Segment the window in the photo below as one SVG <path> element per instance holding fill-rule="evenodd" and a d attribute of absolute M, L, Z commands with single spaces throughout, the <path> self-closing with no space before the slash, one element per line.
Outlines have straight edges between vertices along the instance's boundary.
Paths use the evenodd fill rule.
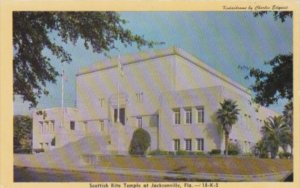
<path fill-rule="evenodd" d="M 125 108 L 120 108 L 119 111 L 119 120 L 123 126 L 124 124 L 125 126 Z M 118 114 L 117 111 L 118 113 L 117 109 L 114 109 L 114 122 L 117 122 L 117 118 Z"/>
<path fill-rule="evenodd" d="M 174 149 L 175 151 L 179 151 L 180 149 L 180 139 L 175 139 L 173 140 L 174 142 Z"/>
<path fill-rule="evenodd" d="M 199 107 L 195 108 L 197 109 L 197 122 L 200 123 L 204 123 L 204 107 Z"/>
<path fill-rule="evenodd" d="M 100 106 L 103 107 L 105 99 L 104 98 L 100 98 L 99 100 L 100 102 Z"/>
<path fill-rule="evenodd" d="M 140 92 L 136 93 L 137 102 L 142 102 L 143 100 L 143 92 Z"/>
<path fill-rule="evenodd" d="M 55 146 L 56 138 L 55 140 L 55 136 L 51 141 L 51 146 Z"/>
<path fill-rule="evenodd" d="M 43 122 L 41 120 L 39 123 L 39 128 L 41 135 L 43 132 Z"/>
<path fill-rule="evenodd" d="M 88 130 L 88 122 L 86 121 L 84 121 L 84 130 L 87 134 Z"/>
<path fill-rule="evenodd" d="M 54 133 L 55 129 L 54 125 L 55 123 L 54 119 L 53 121 L 52 119 L 49 123 L 49 129 L 50 133 Z"/>
<path fill-rule="evenodd" d="M 174 117 L 174 123 L 176 124 L 180 124 L 180 109 L 173 109 Z"/>
<path fill-rule="evenodd" d="M 186 122 L 185 120 L 186 124 L 191 124 L 192 122 L 192 112 L 191 108 L 186 108 L 185 111 L 185 118 Z"/>
<path fill-rule="evenodd" d="M 75 130 L 75 121 L 70 121 L 70 130 Z"/>
<path fill-rule="evenodd" d="M 142 128 L 142 117 L 137 117 L 137 123 L 139 128 Z"/>
<path fill-rule="evenodd" d="M 190 151 L 192 150 L 192 140 L 190 139 L 185 139 L 185 145 L 186 143 L 185 147 L 186 145 L 185 150 Z"/>
<path fill-rule="evenodd" d="M 104 130 L 104 121 L 102 120 L 100 120 L 100 132 L 103 132 Z"/>
<path fill-rule="evenodd" d="M 202 151 L 204 150 L 204 139 L 202 138 L 197 138 L 197 150 Z"/>
<path fill-rule="evenodd" d="M 45 127 L 44 131 L 45 133 L 49 133 L 49 123 L 50 122 L 46 121 L 43 123 L 45 124 L 44 129 Z"/>

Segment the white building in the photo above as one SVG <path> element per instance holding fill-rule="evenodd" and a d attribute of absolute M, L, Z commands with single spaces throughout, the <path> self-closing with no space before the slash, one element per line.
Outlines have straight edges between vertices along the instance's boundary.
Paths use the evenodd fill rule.
<path fill-rule="evenodd" d="M 124 75 L 120 75 L 118 64 L 119 58 L 107 59 L 79 71 L 76 78 L 77 98 L 76 109 L 66 108 L 64 114 L 61 108 L 45 109 L 46 118 L 33 112 L 33 148 L 51 149 L 81 142 L 85 139 L 91 138 L 99 144 L 88 152 L 98 150 L 94 153 L 113 153 L 126 154 L 134 131 L 140 126 L 149 132 L 151 136 L 151 143 L 150 150 L 159 149 L 169 151 L 181 150 L 209 152 L 213 149 L 219 149 L 224 150 L 224 143 L 223 132 L 216 124 L 214 113 L 220 108 L 219 103 L 226 99 L 236 100 L 240 111 L 238 122 L 234 125 L 229 139 L 240 144 L 244 152 L 250 152 L 250 147 L 261 138 L 260 129 L 265 119 L 270 116 L 277 115 L 275 112 L 260 106 L 258 111 L 256 106 L 250 104 L 251 95 L 244 87 L 208 66 L 195 57 L 178 48 L 171 48 L 163 50 L 157 50 L 124 56 L 120 58 Z M 120 123 L 117 122 L 118 100 Z M 88 144 L 81 147 L 89 147 Z"/>

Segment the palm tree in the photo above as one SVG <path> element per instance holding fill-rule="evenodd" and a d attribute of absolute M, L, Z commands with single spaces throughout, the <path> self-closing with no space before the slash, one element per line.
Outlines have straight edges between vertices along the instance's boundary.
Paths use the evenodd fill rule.
<path fill-rule="evenodd" d="M 293 126 L 293 101 L 289 101 L 284 107 L 283 113 L 283 117 L 286 124 L 290 127 L 291 127 L 292 130 Z"/>
<path fill-rule="evenodd" d="M 223 128 L 225 136 L 225 154 L 227 157 L 228 153 L 228 143 L 229 135 L 232 129 L 232 125 L 235 124 L 238 119 L 239 110 L 237 107 L 236 101 L 234 101 L 230 99 L 226 99 L 222 102 L 224 103 L 220 103 L 221 107 L 217 112 L 217 118 Z"/>
<path fill-rule="evenodd" d="M 271 153 L 271 158 L 275 158 L 278 152 L 279 147 L 282 147 L 286 151 L 286 147 L 290 141 L 289 142 L 290 134 L 290 129 L 287 124 L 283 122 L 283 116 L 275 116 L 273 117 L 269 117 L 266 122 L 264 120 L 264 125 L 261 129 L 261 133 L 263 134 L 263 139 L 268 146 L 268 149 Z"/>
<path fill-rule="evenodd" d="M 283 113 L 283 117 L 285 122 L 290 128 L 289 140 L 289 144 L 291 148 L 291 155 L 293 152 L 293 101 L 291 100 L 285 105 Z"/>

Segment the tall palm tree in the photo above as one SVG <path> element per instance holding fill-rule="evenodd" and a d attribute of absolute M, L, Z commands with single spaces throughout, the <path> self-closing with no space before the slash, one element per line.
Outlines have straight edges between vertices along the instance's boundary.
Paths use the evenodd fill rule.
<path fill-rule="evenodd" d="M 290 133 L 291 133 L 289 126 L 285 123 L 284 124 L 283 117 L 281 116 L 276 116 L 272 117 L 269 117 L 265 122 L 264 120 L 264 125 L 261 129 L 261 133 L 263 134 L 263 139 L 268 146 L 268 149 L 271 153 L 271 158 L 275 158 L 278 152 L 279 148 L 280 147 L 281 147 L 285 150 L 286 147 L 289 142 Z"/>
<path fill-rule="evenodd" d="M 283 113 L 283 117 L 285 122 L 290 128 L 289 140 L 289 144 L 291 148 L 291 155 L 293 152 L 293 101 L 291 100 L 285 105 Z"/>
<path fill-rule="evenodd" d="M 238 119 L 239 110 L 237 107 L 236 101 L 234 101 L 230 99 L 225 99 L 221 104 L 220 102 L 221 108 L 216 112 L 218 121 L 222 124 L 225 136 L 225 154 L 227 157 L 228 153 L 228 143 L 229 135 L 232 129 L 232 125 L 236 123 Z"/>
<path fill-rule="evenodd" d="M 283 115 L 284 120 L 286 124 L 290 127 L 291 127 L 292 130 L 293 126 L 293 102 L 292 100 L 290 101 L 284 106 Z"/>

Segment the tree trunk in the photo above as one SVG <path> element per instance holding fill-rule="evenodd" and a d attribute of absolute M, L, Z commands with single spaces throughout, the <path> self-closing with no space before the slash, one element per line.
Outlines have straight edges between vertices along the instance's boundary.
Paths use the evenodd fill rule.
<path fill-rule="evenodd" d="M 225 156 L 229 155 L 228 154 L 228 141 L 229 135 L 225 130 Z"/>

